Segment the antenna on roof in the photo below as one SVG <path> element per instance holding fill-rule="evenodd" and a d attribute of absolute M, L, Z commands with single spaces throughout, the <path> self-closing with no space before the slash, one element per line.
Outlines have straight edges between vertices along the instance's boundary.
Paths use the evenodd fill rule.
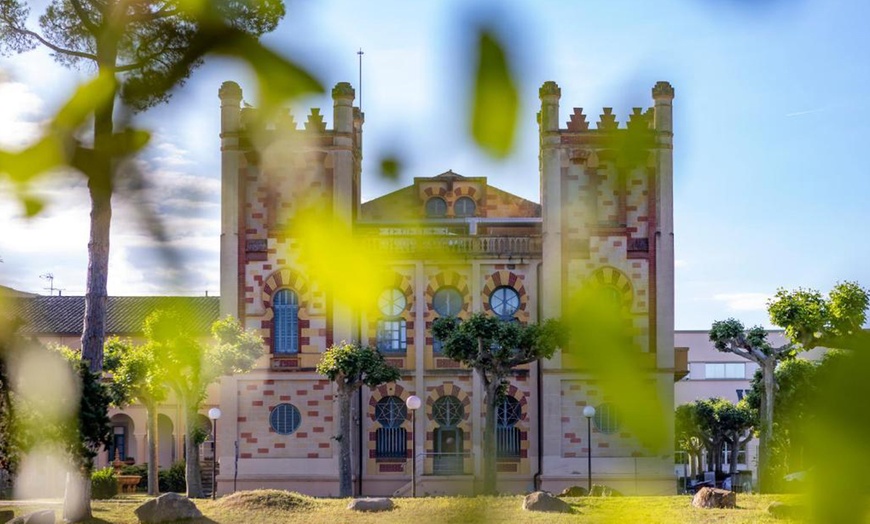
<path fill-rule="evenodd" d="M 49 281 L 49 288 L 42 288 L 49 291 L 49 296 L 54 296 L 54 291 L 58 291 L 58 296 L 60 296 L 63 289 L 59 288 L 55 288 L 53 284 L 55 276 L 50 272 L 42 274 L 38 277 Z"/>

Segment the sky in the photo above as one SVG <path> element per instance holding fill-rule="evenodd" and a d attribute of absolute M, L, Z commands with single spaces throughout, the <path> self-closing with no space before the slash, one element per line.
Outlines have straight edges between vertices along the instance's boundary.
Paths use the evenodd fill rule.
<path fill-rule="evenodd" d="M 674 0 L 659 2 L 514 0 L 470 2 L 455 0 L 358 2 L 351 0 L 290 0 L 284 21 L 262 41 L 314 73 L 328 89 L 340 80 L 353 83 L 365 114 L 363 148 L 363 200 L 371 199 L 411 183 L 414 177 L 436 175 L 449 169 L 467 176 L 487 176 L 491 185 L 540 202 L 535 118 L 540 84 L 552 79 L 562 87 L 560 120 L 566 123 L 573 107 L 583 107 L 591 123 L 606 105 L 624 122 L 633 107 L 651 107 L 650 88 L 660 79 L 674 85 L 674 183 L 676 259 L 676 329 L 708 329 L 712 321 L 735 316 L 748 324 L 769 326 L 764 303 L 780 288 L 808 287 L 828 291 L 837 281 L 854 280 L 870 287 L 870 242 L 863 241 L 870 191 L 870 164 L 863 157 L 870 135 L 870 32 L 865 30 L 870 4 L 863 0 Z M 116 196 L 108 290 L 111 295 L 217 294 L 219 234 L 219 85 L 227 79 L 240 83 L 247 102 L 256 105 L 255 82 L 245 65 L 211 57 L 168 102 L 142 115 L 136 123 L 154 133 L 150 147 L 135 161 L 152 183 L 146 197 Z M 26 219 L 7 182 L 0 179 L 0 285 L 48 295 L 48 273 L 66 296 L 85 293 L 89 204 L 83 178 L 74 174 L 53 174 L 40 181 L 38 191 L 48 206 L 36 219 Z M 512 155 L 495 161 L 477 149 L 468 135 L 466 114 L 472 28 L 481 23 L 493 28 L 505 43 L 520 90 L 520 128 Z M 20 148 L 39 133 L 40 126 L 90 72 L 65 70 L 42 50 L 0 59 L 0 147 Z M 143 223 L 143 206 L 153 210 L 162 220 L 182 264 L 168 266 Z M 322 107 L 329 121 L 331 100 L 326 96 L 299 101 L 295 120 L 304 122 L 308 107 Z M 401 159 L 402 170 L 395 180 L 379 176 L 379 161 L 387 156 Z M 361 94 L 358 49 L 363 49 Z M 30 2 L 36 15 L 46 2 Z"/>

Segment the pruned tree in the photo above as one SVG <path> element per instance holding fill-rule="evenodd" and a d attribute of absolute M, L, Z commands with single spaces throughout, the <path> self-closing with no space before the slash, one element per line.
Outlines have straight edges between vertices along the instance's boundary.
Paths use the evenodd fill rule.
<path fill-rule="evenodd" d="M 316 368 L 317 373 L 325 376 L 336 385 L 339 408 L 339 432 L 334 438 L 339 442 L 339 496 L 344 497 L 352 496 L 351 426 L 351 396 L 364 385 L 373 388 L 379 385 L 399 380 L 401 376 L 399 370 L 387 362 L 382 354 L 376 349 L 342 341 L 326 350 Z"/>
<path fill-rule="evenodd" d="M 183 310 L 156 310 L 146 319 L 144 333 L 154 358 L 162 368 L 162 375 L 171 389 L 175 392 L 183 408 L 186 436 L 185 444 L 186 462 L 185 474 L 188 497 L 198 498 L 203 496 L 198 446 L 206 436 L 198 433 L 197 417 L 208 387 L 222 376 L 245 373 L 252 369 L 256 361 L 264 352 L 264 345 L 261 337 L 252 331 L 244 330 L 236 320 L 229 316 L 214 323 L 211 328 L 213 340 L 211 344 L 201 343 L 202 334 L 191 328 L 192 324 L 190 317 Z"/>
<path fill-rule="evenodd" d="M 720 397 L 715 404 L 715 417 L 717 422 L 718 430 L 722 434 L 724 441 L 729 444 L 729 475 L 734 476 L 737 472 L 738 457 L 741 448 L 745 446 L 753 437 L 752 431 L 756 421 L 747 403 L 743 399 L 736 404 Z"/>
<path fill-rule="evenodd" d="M 557 347 L 564 342 L 564 331 L 556 320 L 548 320 L 541 324 L 523 324 L 503 320 L 480 313 L 476 313 L 463 321 L 448 317 L 436 318 L 432 329 L 433 335 L 442 342 L 442 350 L 445 355 L 475 370 L 482 382 L 484 389 L 485 420 L 483 438 L 483 470 L 484 474 L 483 491 L 487 494 L 494 494 L 496 490 L 496 415 L 497 407 L 507 387 L 512 370 L 519 366 L 552 357 Z"/>
<path fill-rule="evenodd" d="M 167 399 L 166 368 L 155 358 L 155 352 L 148 342 L 143 345 L 133 345 L 130 340 L 122 340 L 117 337 L 112 337 L 106 342 L 105 357 L 105 370 L 113 376 L 110 388 L 114 404 L 120 407 L 132 403 L 139 403 L 146 408 L 148 444 L 148 494 L 154 496 L 159 495 L 158 476 L 158 406 Z"/>
<path fill-rule="evenodd" d="M 702 454 L 705 448 L 708 444 L 708 439 L 701 429 L 698 419 L 695 403 L 687 403 L 678 406 L 675 410 L 675 435 L 676 447 L 686 452 L 689 466 L 689 476 L 695 478 L 701 471 L 701 464 Z"/>
<path fill-rule="evenodd" d="M 717 350 L 735 354 L 760 365 L 764 395 L 760 402 L 759 417 L 759 486 L 761 490 L 767 491 L 770 448 L 775 414 L 775 371 L 778 362 L 792 357 L 800 352 L 820 346 L 835 348 L 870 347 L 870 336 L 862 328 L 866 318 L 866 311 L 870 300 L 867 291 L 854 282 L 844 282 L 836 285 L 826 298 L 816 290 L 799 289 L 795 291 L 779 289 L 773 299 L 768 302 L 768 311 L 773 324 L 784 328 L 789 342 L 776 348 L 768 342 L 766 330 L 759 326 L 746 330 L 740 321 L 732 318 L 714 322 L 710 332 L 710 338 Z"/>

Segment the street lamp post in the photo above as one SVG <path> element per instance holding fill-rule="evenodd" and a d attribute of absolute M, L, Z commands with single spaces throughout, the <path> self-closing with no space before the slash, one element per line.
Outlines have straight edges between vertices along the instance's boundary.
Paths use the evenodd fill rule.
<path fill-rule="evenodd" d="M 420 408 L 422 404 L 421 400 L 417 395 L 412 395 L 406 399 L 406 407 L 411 411 L 412 419 L 412 497 L 416 498 L 416 423 L 415 416 L 416 410 Z"/>
<path fill-rule="evenodd" d="M 217 457 L 216 452 L 217 430 L 216 432 L 217 421 L 221 416 L 221 411 L 217 406 L 208 410 L 208 416 L 212 421 L 212 434 L 213 438 L 212 443 L 212 491 L 211 493 L 213 501 L 216 497 L 217 486 L 216 471 Z"/>
<path fill-rule="evenodd" d="M 587 465 L 587 494 L 591 496 L 591 490 L 592 486 L 591 479 L 591 455 L 592 451 L 591 430 L 591 420 L 595 415 L 595 407 L 588 405 L 583 408 L 583 415 L 587 420 L 587 448 L 588 452 Z"/>

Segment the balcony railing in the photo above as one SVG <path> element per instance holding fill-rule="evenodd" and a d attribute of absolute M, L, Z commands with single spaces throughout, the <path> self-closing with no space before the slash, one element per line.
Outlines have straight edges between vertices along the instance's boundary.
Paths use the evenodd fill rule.
<path fill-rule="evenodd" d="M 463 236 L 377 236 L 373 235 L 364 237 L 368 248 L 384 255 L 423 255 L 448 257 L 457 255 L 468 256 L 506 258 L 534 257 L 541 255 L 542 245 L 540 236 L 477 236 L 473 235 Z"/>

